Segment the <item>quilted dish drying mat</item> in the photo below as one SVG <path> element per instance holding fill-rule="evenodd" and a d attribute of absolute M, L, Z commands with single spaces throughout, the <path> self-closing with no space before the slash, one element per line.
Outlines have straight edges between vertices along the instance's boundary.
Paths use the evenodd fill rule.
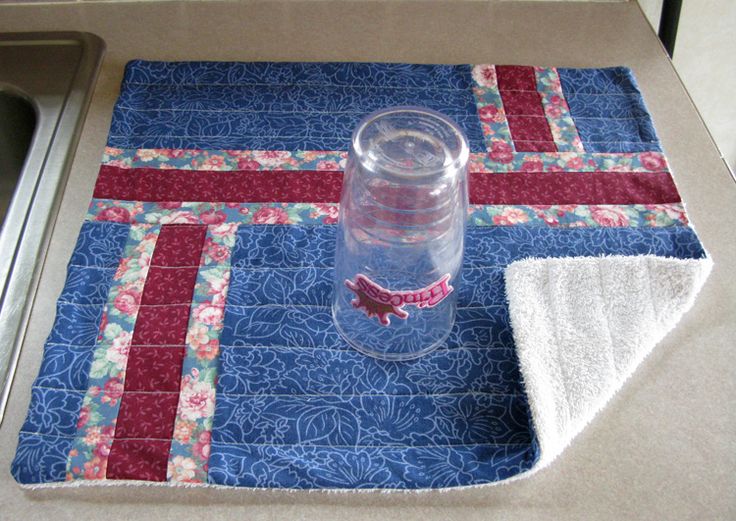
<path fill-rule="evenodd" d="M 518 66 L 324 63 L 131 62 L 127 65 L 92 201 L 73 253 L 11 470 L 17 481 L 26 486 L 157 482 L 299 489 L 426 489 L 486 484 L 528 474 L 551 461 L 589 420 L 691 304 L 711 265 L 687 217 L 633 75 L 627 68 L 579 69 Z M 450 115 L 466 132 L 471 148 L 469 229 L 456 326 L 446 344 L 430 355 L 411 362 L 381 362 L 351 351 L 334 330 L 329 309 L 337 204 L 351 131 L 366 112 L 394 105 L 421 105 Z"/>

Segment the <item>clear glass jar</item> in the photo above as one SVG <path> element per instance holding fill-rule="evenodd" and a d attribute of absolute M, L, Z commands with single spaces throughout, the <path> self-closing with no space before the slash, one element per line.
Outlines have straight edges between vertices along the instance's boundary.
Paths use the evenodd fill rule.
<path fill-rule="evenodd" d="M 344 176 L 336 243 L 335 274 L 332 310 L 335 326 L 348 343 L 362 353 L 386 360 L 406 360 L 421 356 L 438 347 L 448 336 L 454 323 L 464 247 L 464 236 L 468 204 L 467 181 L 468 142 L 461 129 L 452 121 L 440 113 L 419 107 L 397 107 L 376 112 L 364 118 L 353 133 L 350 153 Z"/>

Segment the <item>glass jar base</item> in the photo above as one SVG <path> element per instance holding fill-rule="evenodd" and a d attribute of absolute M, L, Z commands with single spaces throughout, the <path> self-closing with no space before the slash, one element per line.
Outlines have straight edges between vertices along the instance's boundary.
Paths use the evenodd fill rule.
<path fill-rule="evenodd" d="M 422 349 L 405 353 L 389 352 L 381 352 L 366 347 L 352 340 L 345 332 L 336 318 L 334 306 L 331 307 L 333 323 L 338 333 L 342 339 L 346 341 L 348 345 L 360 353 L 369 357 L 384 361 L 401 362 L 414 360 L 429 354 L 439 348 L 442 343 L 448 338 L 452 328 L 452 326 L 448 329 L 447 333 L 430 345 Z"/>

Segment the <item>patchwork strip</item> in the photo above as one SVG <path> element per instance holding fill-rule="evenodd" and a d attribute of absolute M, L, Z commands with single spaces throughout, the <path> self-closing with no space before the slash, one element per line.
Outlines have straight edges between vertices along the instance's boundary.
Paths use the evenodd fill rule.
<path fill-rule="evenodd" d="M 338 151 L 269 151 L 204 149 L 200 150 L 172 149 L 126 149 L 106 147 L 103 157 L 103 165 L 125 168 L 144 168 L 227 171 L 232 170 L 298 170 L 325 171 L 344 170 L 348 152 Z M 665 156 L 660 152 L 626 153 L 586 153 L 570 152 L 548 153 L 514 153 L 504 116 L 498 112 L 492 117 L 502 122 L 492 125 L 481 118 L 481 123 L 488 138 L 490 153 L 470 153 L 469 172 L 500 173 L 530 170 L 550 172 L 569 171 L 581 172 L 598 171 L 622 171 L 641 172 L 669 170 Z M 495 134 L 489 129 L 494 125 L 498 127 L 494 130 L 502 134 Z M 483 101 L 478 98 L 479 107 L 484 106 Z"/>
<path fill-rule="evenodd" d="M 154 251 L 139 307 L 126 367 L 124 386 L 106 473 L 107 479 L 134 479 L 164 482 L 167 476 L 168 457 L 178 403 L 187 328 L 193 291 L 206 231 L 205 226 L 189 225 L 163 225 L 161 229 Z"/>
<path fill-rule="evenodd" d="M 513 154 L 512 139 L 504 106 L 498 86 L 496 69 L 494 65 L 476 65 L 473 69 L 473 76 L 474 82 L 473 93 L 476 100 L 477 112 L 487 150 L 491 156 L 502 154 Z M 470 163 L 478 163 L 480 158 L 484 158 L 487 154 L 475 154 L 470 157 L 476 158 Z"/>
<path fill-rule="evenodd" d="M 149 202 L 185 201 L 260 202 L 338 203 L 342 188 L 342 172 L 282 171 L 230 171 L 226 172 L 179 170 L 132 169 L 102 166 L 94 193 L 95 198 Z M 609 172 L 593 172 L 581 174 L 528 172 L 491 175 L 474 172 L 469 175 L 469 198 L 471 204 L 514 204 L 529 205 L 552 204 L 625 204 L 648 203 L 654 204 L 679 202 L 679 194 L 668 172 L 637 173 Z M 382 194 L 388 198 L 412 197 L 412 194 L 396 192 L 387 187 Z"/>
<path fill-rule="evenodd" d="M 238 224 L 289 224 L 293 223 L 314 224 L 336 224 L 338 216 L 338 205 L 321 203 L 220 203 L 176 202 L 147 203 L 131 201 L 107 200 L 92 199 L 86 219 L 93 220 L 131 223 L 136 222 L 167 224 L 205 224 L 209 225 L 225 223 Z"/>
<path fill-rule="evenodd" d="M 680 201 L 680 196 L 670 174 L 666 172 L 648 173 L 595 172 L 585 173 L 551 173 L 530 172 L 494 175 L 486 174 L 471 174 L 469 184 L 470 200 L 471 204 L 515 205 L 612 204 L 652 204 L 675 203 Z"/>
<path fill-rule="evenodd" d="M 206 483 L 209 466 L 210 446 L 215 399 L 215 385 L 218 373 L 218 361 L 220 353 L 220 340 L 230 279 L 230 258 L 237 228 L 233 222 L 224 224 L 208 226 L 200 261 L 200 266 L 192 299 L 192 309 L 186 337 L 186 352 L 183 362 L 179 399 L 168 462 L 167 479 L 174 482 L 197 483 Z"/>
<path fill-rule="evenodd" d="M 552 68 L 535 67 L 537 90 L 541 98 L 542 105 L 556 146 L 556 150 L 560 152 L 573 152 L 584 153 L 585 150 L 579 136 L 562 89 L 560 79 L 556 69 Z"/>
<path fill-rule="evenodd" d="M 342 186 L 342 172 L 278 171 L 263 171 L 241 170 L 224 172 L 212 171 L 140 169 L 124 169 L 105 165 L 101 166 L 94 192 L 94 198 L 150 202 L 173 201 L 263 202 L 339 202 Z"/>
<path fill-rule="evenodd" d="M 509 126 L 515 151 L 520 152 L 556 152 L 557 150 L 544 110 L 541 96 L 537 89 L 537 81 L 534 68 L 523 66 L 505 66 L 499 65 L 495 67 L 497 78 L 498 89 L 500 93 L 507 122 Z"/>
<path fill-rule="evenodd" d="M 597 205 L 564 204 L 560 205 L 512 205 L 470 205 L 469 210 L 469 225 L 474 226 L 537 226 L 563 228 L 595 227 L 653 227 L 688 226 L 688 220 L 683 203 L 668 203 L 666 204 Z"/>
<path fill-rule="evenodd" d="M 138 168 L 212 170 L 218 171 L 233 170 L 306 170 L 321 171 L 344 170 L 348 155 L 347 151 L 321 151 L 317 150 L 295 151 L 244 150 L 230 149 L 170 149 L 166 148 L 142 149 L 119 148 L 106 146 L 103 155 L 101 164 L 122 168 Z"/>
<path fill-rule="evenodd" d="M 203 224 L 224 223 L 247 225 L 301 224 L 306 225 L 336 224 L 339 216 L 339 205 L 320 203 L 209 203 L 187 202 L 146 203 L 127 201 L 93 200 L 86 217 L 90 220 L 136 223 L 169 224 L 174 223 Z M 509 226 L 525 224 L 551 226 L 645 226 L 658 227 L 688 225 L 683 203 L 665 203 L 659 204 L 601 205 L 575 204 L 553 205 L 469 205 L 468 224 L 472 226 Z"/>

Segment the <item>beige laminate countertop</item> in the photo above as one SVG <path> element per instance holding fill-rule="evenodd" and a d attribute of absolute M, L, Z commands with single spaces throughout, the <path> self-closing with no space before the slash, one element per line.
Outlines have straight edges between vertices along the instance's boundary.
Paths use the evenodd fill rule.
<path fill-rule="evenodd" d="M 7 414 L 0 432 L 0 520 L 127 519 L 239 519 L 402 520 L 547 519 L 736 519 L 736 388 L 732 374 L 736 365 L 736 275 L 732 272 L 736 249 L 736 187 L 651 28 L 635 3 L 548 3 L 393 1 L 378 2 L 296 1 L 79 3 L 48 5 L 0 5 L 0 31 L 82 30 L 96 33 L 107 42 L 108 50 L 55 228 Z M 87 208 L 125 63 L 132 58 L 171 60 L 222 60 L 389 61 L 437 63 L 498 63 L 567 66 L 627 65 L 634 68 L 696 230 L 715 261 L 715 269 L 696 303 L 677 328 L 660 343 L 617 396 L 554 464 L 530 478 L 503 485 L 440 493 L 348 494 L 198 489 L 94 487 L 25 492 L 14 483 L 8 471 L 42 353 L 43 342 L 53 322 L 55 301 L 63 285 L 66 265 Z"/>

